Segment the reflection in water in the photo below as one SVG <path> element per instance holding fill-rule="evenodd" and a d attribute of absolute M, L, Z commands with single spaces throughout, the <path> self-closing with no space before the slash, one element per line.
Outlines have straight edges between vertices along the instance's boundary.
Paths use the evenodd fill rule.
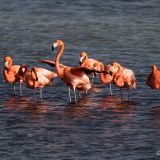
<path fill-rule="evenodd" d="M 9 99 L 5 102 L 2 104 L 10 110 L 18 110 L 27 112 L 36 113 L 45 113 L 52 112 L 53 108 L 53 107 L 50 103 L 43 100 L 44 101 L 38 101 L 36 102 L 28 97 L 24 96 L 20 97 L 11 96 L 13 97 L 9 97 Z"/>
<path fill-rule="evenodd" d="M 111 119 L 111 121 L 110 122 L 114 124 L 120 124 L 126 122 L 127 122 L 132 119 L 133 115 L 134 115 L 133 110 L 134 112 L 136 104 L 135 102 L 131 102 L 125 101 L 122 102 L 120 97 L 117 97 L 110 96 L 106 97 L 102 99 L 100 99 L 100 103 L 98 105 L 102 110 L 103 113 L 105 110 L 110 111 L 116 113 L 116 118 Z"/>
<path fill-rule="evenodd" d="M 98 93 L 103 92 L 103 87 L 105 86 L 101 85 L 97 85 L 93 84 L 92 88 L 90 90 L 91 93 Z"/>
<path fill-rule="evenodd" d="M 151 108 L 151 112 L 149 113 L 151 117 L 151 119 L 154 121 L 152 121 L 154 124 L 155 125 L 158 127 L 159 126 L 160 128 L 160 106 L 156 106 Z"/>
<path fill-rule="evenodd" d="M 151 112 L 152 113 L 157 114 L 155 115 L 160 115 L 160 106 L 155 106 L 157 107 L 152 107 Z"/>
<path fill-rule="evenodd" d="M 88 108 L 92 108 L 96 106 L 96 104 L 93 100 L 93 98 L 85 97 L 86 98 L 81 98 L 80 101 L 76 102 L 78 103 L 73 103 L 69 105 L 65 106 L 65 108 L 62 114 L 62 115 L 66 115 L 72 117 L 82 117 L 86 115 L 88 110 L 90 109 Z"/>
<path fill-rule="evenodd" d="M 122 109 L 129 108 L 135 106 L 136 104 L 135 102 L 131 101 L 127 102 L 129 101 L 121 101 L 121 98 L 119 97 L 109 96 L 107 97 L 106 97 L 102 99 L 100 99 L 99 107 L 102 108 L 111 109 L 121 112 Z"/>

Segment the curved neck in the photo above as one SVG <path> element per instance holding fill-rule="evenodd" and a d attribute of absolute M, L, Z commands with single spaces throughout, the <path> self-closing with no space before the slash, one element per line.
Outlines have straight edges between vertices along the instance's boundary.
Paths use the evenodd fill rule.
<path fill-rule="evenodd" d="M 36 72 L 34 67 L 33 69 L 32 67 L 31 72 L 31 76 L 34 81 L 38 81 L 38 77 Z"/>
<path fill-rule="evenodd" d="M 5 80 L 9 83 L 14 83 L 16 79 L 15 74 L 13 72 L 9 72 L 8 68 L 5 67 L 3 71 L 3 73 Z"/>
<path fill-rule="evenodd" d="M 9 70 L 12 66 L 13 64 L 12 59 L 9 59 L 9 60 L 5 62 L 5 67 Z"/>
<path fill-rule="evenodd" d="M 100 79 L 102 83 L 107 84 L 111 82 L 113 78 L 110 74 L 108 74 L 100 73 Z M 104 71 L 104 66 L 102 62 L 100 65 L 101 69 L 101 71 Z"/>
<path fill-rule="evenodd" d="M 62 54 L 64 50 L 64 44 L 60 45 L 60 47 L 58 53 L 56 57 L 55 64 L 57 73 L 60 78 L 62 78 L 63 74 L 63 70 L 60 66 L 59 61 Z"/>

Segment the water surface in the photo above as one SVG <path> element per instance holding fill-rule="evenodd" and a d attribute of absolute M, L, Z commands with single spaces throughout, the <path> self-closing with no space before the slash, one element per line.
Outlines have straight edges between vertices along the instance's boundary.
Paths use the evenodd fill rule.
<path fill-rule="evenodd" d="M 76 1 L 64 0 L 47 1 L 37 0 L 33 1 L 29 0 L 25 1 L 15 0 L 0 0 L 0 61 L 1 59 L 0 68 L 2 74 L 3 64 L 3 58 L 6 54 L 12 56 L 15 64 L 27 63 L 30 67 L 34 66 L 43 67 L 52 70 L 52 68 L 44 64 L 38 62 L 39 59 L 54 59 L 56 54 L 51 52 L 51 45 L 57 39 L 62 39 L 65 44 L 65 50 L 60 62 L 66 65 L 77 66 L 80 52 L 83 51 L 90 53 L 89 57 L 97 59 L 106 64 L 116 61 L 134 70 L 137 78 L 137 89 L 131 93 L 131 101 L 123 104 L 120 100 L 120 90 L 113 86 L 114 97 L 109 96 L 109 86 L 101 85 L 98 77 L 95 81 L 95 87 L 89 92 L 87 96 L 83 95 L 81 99 L 76 103 L 69 103 L 67 87 L 60 79 L 56 79 L 53 86 L 44 89 L 43 94 L 43 99 L 39 100 L 39 93 L 37 90 L 37 103 L 33 98 L 33 92 L 23 86 L 23 96 L 20 96 L 18 91 L 13 96 L 12 87 L 5 82 L 3 76 L 0 77 L 0 141 L 0 155 L 1 159 L 55 159 L 63 159 L 67 160 L 74 159 L 78 160 L 83 159 L 88 160 L 115 159 L 119 160 L 128 159 L 159 159 L 158 152 L 160 149 L 160 92 L 152 90 L 147 86 L 145 81 L 147 76 L 151 70 L 151 65 L 154 63 L 159 65 L 160 54 L 160 47 L 159 43 L 160 37 L 160 4 L 159 0 L 135 0 L 131 1 L 123 0 L 110 0 L 106 1 L 98 0 L 82 0 Z"/>

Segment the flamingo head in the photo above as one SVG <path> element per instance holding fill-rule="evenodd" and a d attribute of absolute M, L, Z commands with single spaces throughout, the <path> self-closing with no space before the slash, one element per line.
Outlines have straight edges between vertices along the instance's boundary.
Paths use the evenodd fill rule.
<path fill-rule="evenodd" d="M 153 64 L 152 67 L 152 72 L 156 73 L 158 70 L 158 66 L 155 64 Z"/>
<path fill-rule="evenodd" d="M 97 62 L 93 64 L 94 69 L 101 71 L 99 72 L 104 72 L 104 64 L 102 62 L 98 61 Z"/>
<path fill-rule="evenodd" d="M 106 69 L 106 73 L 112 75 L 111 68 L 112 70 L 112 66 L 110 65 L 111 64 L 107 65 Z"/>
<path fill-rule="evenodd" d="M 62 40 L 57 40 L 53 43 L 52 47 L 52 51 L 57 47 L 65 45 L 64 44 Z"/>
<path fill-rule="evenodd" d="M 118 63 L 116 62 L 114 62 L 110 65 L 108 65 L 107 72 L 112 76 L 113 76 L 118 72 L 121 67 L 122 66 Z"/>
<path fill-rule="evenodd" d="M 8 69 L 12 66 L 13 62 L 11 57 L 9 56 L 5 56 L 4 59 L 5 67 Z"/>
<path fill-rule="evenodd" d="M 80 57 L 80 62 L 79 60 L 80 65 L 84 63 L 82 62 L 86 61 L 84 60 L 88 58 L 88 57 L 86 52 L 81 52 Z"/>
<path fill-rule="evenodd" d="M 19 69 L 18 71 L 18 75 L 20 79 L 21 80 L 25 80 L 26 75 L 28 70 L 27 65 L 23 64 L 22 64 Z"/>

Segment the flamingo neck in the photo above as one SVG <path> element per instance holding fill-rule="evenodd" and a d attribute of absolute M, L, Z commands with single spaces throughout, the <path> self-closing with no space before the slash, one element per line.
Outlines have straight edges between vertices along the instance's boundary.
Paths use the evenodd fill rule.
<path fill-rule="evenodd" d="M 15 79 L 15 74 L 9 71 L 9 69 L 5 67 L 3 71 L 3 76 L 4 74 L 5 80 L 9 83 L 14 83 L 16 78 Z"/>
<path fill-rule="evenodd" d="M 63 70 L 60 66 L 59 61 L 62 54 L 64 50 L 64 44 L 60 45 L 60 47 L 58 53 L 56 57 L 55 64 L 57 73 L 60 78 L 64 77 L 63 76 Z"/>
<path fill-rule="evenodd" d="M 104 73 L 100 73 L 100 78 L 101 82 L 107 84 L 112 80 L 112 76 L 108 74 L 105 75 Z M 104 66 L 102 62 L 100 65 L 101 72 L 102 71 L 104 71 Z"/>

